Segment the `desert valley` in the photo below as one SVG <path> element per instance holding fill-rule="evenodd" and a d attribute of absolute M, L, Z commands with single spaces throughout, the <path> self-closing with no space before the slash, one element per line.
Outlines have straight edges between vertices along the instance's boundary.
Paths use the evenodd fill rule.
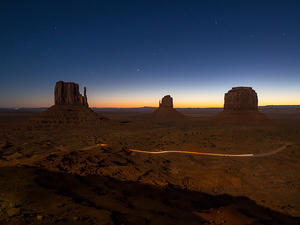
<path fill-rule="evenodd" d="M 40 111 L 4 110 L 0 112 L 1 127 L 0 174 L 0 224 L 137 224 L 299 224 L 300 210 L 300 138 L 300 109 L 296 107 L 257 107 L 257 95 L 253 89 L 242 87 L 234 88 L 225 95 L 225 109 L 174 109 L 172 96 L 167 96 L 162 99 L 158 109 L 146 108 L 142 109 L 96 110 L 89 109 L 86 88 L 84 95 L 80 95 L 78 83 L 56 82 L 54 104 L 50 109 Z"/>
<path fill-rule="evenodd" d="M 27 0 L 1 1 L 0 11 L 0 225 L 253 225 L 300 225 L 300 0 L 150 0 L 84 0 Z"/>

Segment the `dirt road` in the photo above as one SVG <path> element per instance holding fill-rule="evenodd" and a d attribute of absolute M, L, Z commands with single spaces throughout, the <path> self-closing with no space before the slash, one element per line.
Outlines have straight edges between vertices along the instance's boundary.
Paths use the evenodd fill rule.
<path fill-rule="evenodd" d="M 187 154 L 200 155 L 205 156 L 224 157 L 261 157 L 270 156 L 282 151 L 287 147 L 291 145 L 291 143 L 287 143 L 282 146 L 272 151 L 264 153 L 252 154 L 253 153 L 239 154 L 235 154 L 215 153 L 202 152 L 186 151 L 180 150 L 160 151 L 149 151 L 134 149 L 129 148 L 128 151 L 145 154 L 168 154 L 172 153 Z M 106 144 L 96 144 L 98 145 L 90 146 L 86 147 L 81 150 L 88 150 L 101 146 L 109 146 Z"/>

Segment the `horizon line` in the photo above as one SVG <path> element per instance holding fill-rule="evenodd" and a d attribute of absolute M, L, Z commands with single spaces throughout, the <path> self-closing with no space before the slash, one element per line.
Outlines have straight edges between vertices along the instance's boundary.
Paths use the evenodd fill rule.
<path fill-rule="evenodd" d="M 105 106 L 101 107 L 97 106 L 89 106 L 89 108 L 93 108 L 114 109 L 119 109 L 138 108 L 159 108 L 159 106 L 130 106 L 126 107 L 110 106 Z M 20 109 L 25 108 L 23 109 L 30 108 L 36 108 L 34 109 L 43 108 L 49 108 L 55 105 L 50 105 L 52 106 L 31 106 L 33 107 L 28 106 L 14 107 L 15 106 L 0 107 L 0 109 Z M 181 109 L 210 109 L 208 108 L 215 109 L 213 108 L 218 109 L 225 108 L 222 106 L 216 106 L 198 107 L 190 107 L 186 106 L 188 107 L 174 107 L 172 108 Z M 300 103 L 299 105 L 291 104 L 292 105 L 286 104 L 277 104 L 279 105 L 274 104 L 270 105 L 269 104 L 267 105 L 258 105 L 258 107 L 275 106 L 286 106 L 290 107 L 291 106 L 295 106 L 300 107 Z"/>

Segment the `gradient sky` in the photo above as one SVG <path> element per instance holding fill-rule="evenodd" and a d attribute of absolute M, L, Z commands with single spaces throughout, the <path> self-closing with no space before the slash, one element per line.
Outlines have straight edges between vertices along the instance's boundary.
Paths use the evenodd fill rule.
<path fill-rule="evenodd" d="M 53 93 L 55 82 L 61 80 L 78 82 L 81 89 L 86 86 L 90 106 L 101 107 L 124 107 L 157 106 L 159 99 L 168 94 L 173 95 L 175 107 L 219 107 L 223 105 L 224 93 L 234 86 L 251 86 L 257 91 L 259 98 L 259 105 L 280 104 L 300 104 L 300 1 L 252 0 L 247 0 L 165 1 L 128 1 L 124 0 L 94 1 L 53 1 L 7 0 L 0 3 L 0 107 L 41 107 L 53 105 Z"/>

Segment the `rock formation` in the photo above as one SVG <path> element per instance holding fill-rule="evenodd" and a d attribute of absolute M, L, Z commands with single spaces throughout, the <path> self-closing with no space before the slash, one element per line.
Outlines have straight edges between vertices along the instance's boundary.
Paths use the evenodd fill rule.
<path fill-rule="evenodd" d="M 271 121 L 264 114 L 258 111 L 258 100 L 257 93 L 250 87 L 234 87 L 225 94 L 224 101 L 224 110 L 212 119 L 218 123 L 244 123 L 242 124 L 251 123 L 258 123 L 262 122 Z"/>
<path fill-rule="evenodd" d="M 233 87 L 232 89 L 225 94 L 224 103 L 224 109 L 225 111 L 230 110 L 258 110 L 258 102 L 257 93 L 250 87 Z"/>
<path fill-rule="evenodd" d="M 84 96 L 81 95 L 79 91 L 79 85 L 75 83 L 71 82 L 58 81 L 55 86 L 54 97 L 55 95 L 55 105 L 82 105 L 88 107 L 86 92 L 86 87 L 84 87 Z"/>
<path fill-rule="evenodd" d="M 88 106 L 86 91 L 86 88 L 84 88 L 84 95 L 81 95 L 79 91 L 79 85 L 75 83 L 71 82 L 66 82 L 60 81 L 56 83 L 54 93 L 54 102 L 55 104 L 45 111 L 42 112 L 38 115 L 31 118 L 28 122 L 28 127 L 33 128 L 42 128 L 81 127 L 91 127 L 98 126 L 102 120 L 106 120 L 106 118 L 92 111 Z"/>
<path fill-rule="evenodd" d="M 159 107 L 155 112 L 154 110 L 153 117 L 155 119 L 170 120 L 183 119 L 184 117 L 184 115 L 173 108 L 173 98 L 169 95 L 167 95 L 163 97 L 161 101 L 159 101 Z"/>
<path fill-rule="evenodd" d="M 167 95 L 163 97 L 161 101 L 159 101 L 159 107 L 169 108 L 173 108 L 173 98 L 169 95 Z"/>

